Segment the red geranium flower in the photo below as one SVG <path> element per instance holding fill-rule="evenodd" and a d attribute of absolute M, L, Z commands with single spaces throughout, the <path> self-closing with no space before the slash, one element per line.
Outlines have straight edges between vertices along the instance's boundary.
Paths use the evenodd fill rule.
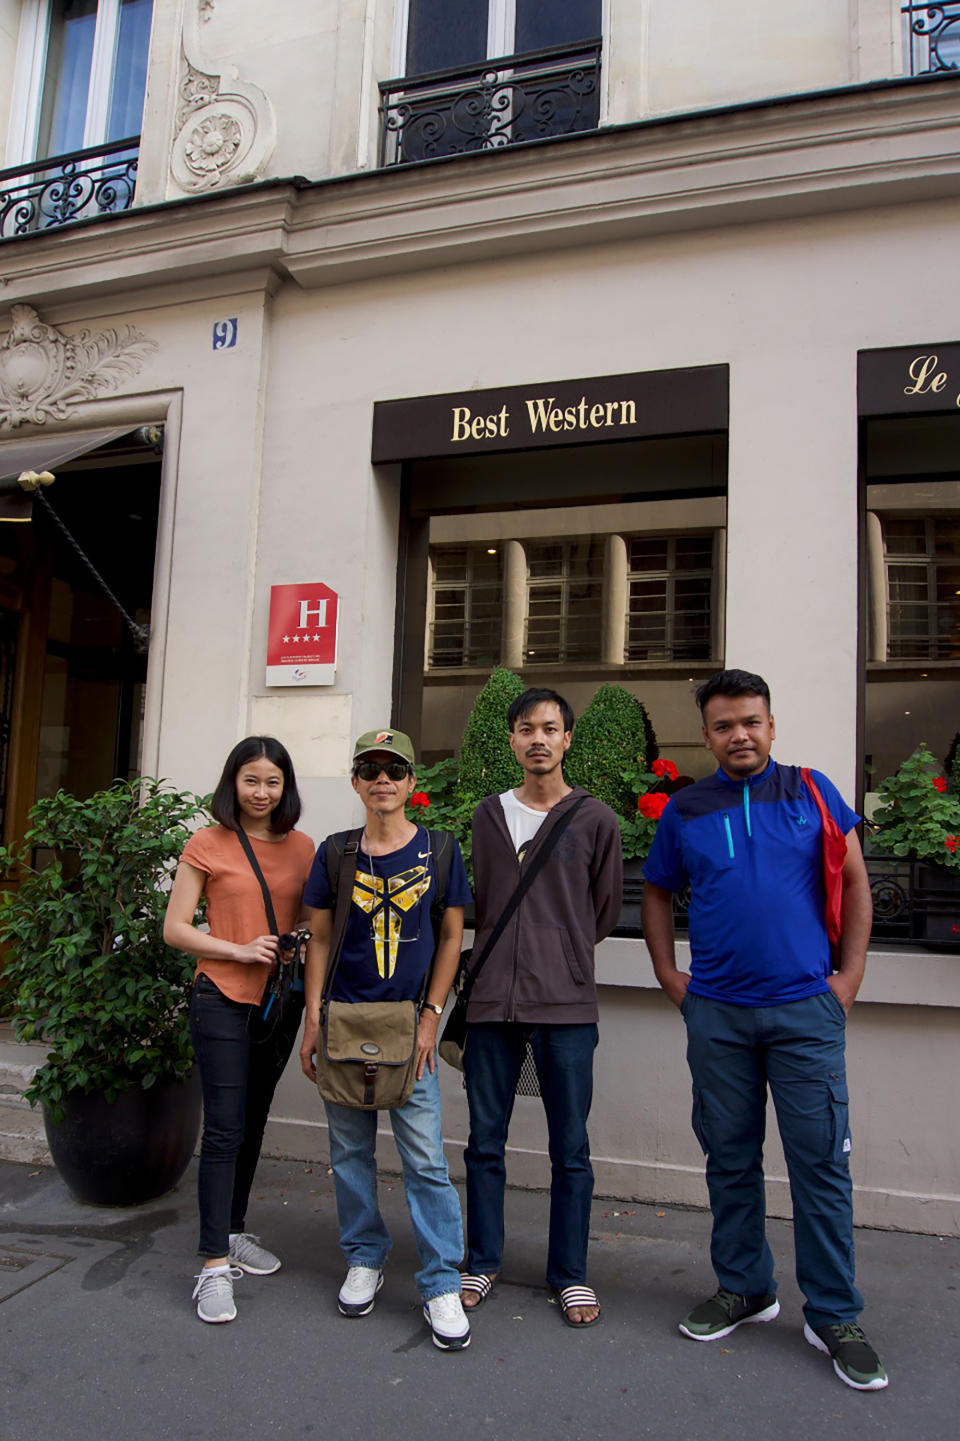
<path fill-rule="evenodd" d="M 662 778 L 666 777 L 671 780 L 676 780 L 678 777 L 678 770 L 676 764 L 670 760 L 661 758 L 654 761 L 651 768 L 652 773 Z"/>
<path fill-rule="evenodd" d="M 939 793 L 945 793 L 948 787 L 948 783 L 944 777 L 938 777 L 932 779 L 932 785 Z"/>
<path fill-rule="evenodd" d="M 408 803 L 411 808 L 428 808 L 431 804 L 430 799 L 426 792 L 420 791 L 416 791 L 411 796 Z"/>
<path fill-rule="evenodd" d="M 650 793 L 639 796 L 637 805 L 639 813 L 646 818 L 658 820 L 669 801 L 669 797 L 663 794 Z"/>
<path fill-rule="evenodd" d="M 944 842 L 945 846 L 951 853 L 955 853 L 960 842 L 960 837 L 956 836 L 946 836 Z"/>

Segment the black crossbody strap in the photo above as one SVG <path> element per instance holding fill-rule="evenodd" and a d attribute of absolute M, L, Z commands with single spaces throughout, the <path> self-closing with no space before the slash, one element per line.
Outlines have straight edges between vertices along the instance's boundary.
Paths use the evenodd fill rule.
<path fill-rule="evenodd" d="M 249 839 L 241 826 L 236 833 L 262 891 L 266 917 L 270 933 L 276 937 L 280 934 L 269 889 Z"/>
<path fill-rule="evenodd" d="M 351 906 L 360 840 L 362 836 L 362 828 L 351 831 L 346 835 L 342 860 L 338 870 L 333 925 L 327 964 L 320 1000 L 321 1013 L 331 991 L 334 975 L 341 953 Z"/>
<path fill-rule="evenodd" d="M 468 997 L 480 971 L 530 887 L 549 857 L 563 832 L 571 822 L 578 809 L 589 797 L 585 794 L 577 799 L 556 823 L 537 850 L 489 936 L 477 961 L 471 965 L 462 988 Z"/>

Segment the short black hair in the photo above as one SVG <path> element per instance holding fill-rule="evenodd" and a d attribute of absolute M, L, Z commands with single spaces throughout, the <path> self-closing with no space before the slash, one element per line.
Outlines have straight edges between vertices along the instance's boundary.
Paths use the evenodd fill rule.
<path fill-rule="evenodd" d="M 745 695 L 763 698 L 769 714 L 771 707 L 769 686 L 759 675 L 737 669 L 719 670 L 698 688 L 695 693 L 696 702 L 703 717 L 708 702 L 716 696 L 736 697 Z"/>
<path fill-rule="evenodd" d="M 250 736 L 237 743 L 228 755 L 220 778 L 211 799 L 209 809 L 215 820 L 225 828 L 236 831 L 240 830 L 239 809 L 236 791 L 236 778 L 242 767 L 257 759 L 265 758 L 282 772 L 284 784 L 281 798 L 269 818 L 269 830 L 283 835 L 293 829 L 301 815 L 301 803 L 292 762 L 288 752 L 281 742 L 270 736 Z"/>
<path fill-rule="evenodd" d="M 574 713 L 569 703 L 553 689 L 532 687 L 527 689 L 511 703 L 507 713 L 508 728 L 512 733 L 518 721 L 541 704 L 554 704 L 560 709 L 564 733 L 572 732 L 574 727 Z"/>

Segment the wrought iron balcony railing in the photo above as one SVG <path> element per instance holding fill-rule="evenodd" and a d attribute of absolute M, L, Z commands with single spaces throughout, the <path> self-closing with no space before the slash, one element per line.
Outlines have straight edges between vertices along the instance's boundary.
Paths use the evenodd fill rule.
<path fill-rule="evenodd" d="M 895 943 L 906 948 L 927 948 L 960 953 L 960 873 L 945 868 L 911 860 L 868 854 L 865 860 L 875 909 L 870 941 Z M 642 935 L 640 912 L 643 881 L 636 863 L 626 863 L 624 880 L 623 907 L 614 935 L 638 938 Z M 687 932 L 690 895 L 687 887 L 674 901 L 674 920 L 678 932 Z"/>
<path fill-rule="evenodd" d="M 34 162 L 0 172 L 0 238 L 13 238 L 65 225 L 80 219 L 126 210 L 132 205 L 136 181 L 140 136 Z"/>
<path fill-rule="evenodd" d="M 505 57 L 422 76 L 392 80 L 381 84 L 381 165 L 386 166 L 509 146 L 517 143 L 595 129 L 599 120 L 599 83 L 601 44 L 597 39 L 574 48 L 560 47 L 525 55 Z"/>
<path fill-rule="evenodd" d="M 950 3 L 932 4 L 915 3 L 911 0 L 903 0 L 901 6 L 905 36 L 905 49 L 908 60 L 908 74 L 915 75 L 960 70 L 960 0 L 950 0 Z"/>

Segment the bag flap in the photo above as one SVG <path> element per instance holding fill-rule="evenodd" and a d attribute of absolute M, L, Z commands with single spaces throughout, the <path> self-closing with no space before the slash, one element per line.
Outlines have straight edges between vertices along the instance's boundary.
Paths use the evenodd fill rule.
<path fill-rule="evenodd" d="M 324 1056 L 332 1062 L 371 1062 L 382 1065 L 399 1066 L 409 1063 L 416 1045 L 417 1014 L 414 1002 L 351 1003 L 332 1001 L 327 1003 L 324 1020 Z"/>

